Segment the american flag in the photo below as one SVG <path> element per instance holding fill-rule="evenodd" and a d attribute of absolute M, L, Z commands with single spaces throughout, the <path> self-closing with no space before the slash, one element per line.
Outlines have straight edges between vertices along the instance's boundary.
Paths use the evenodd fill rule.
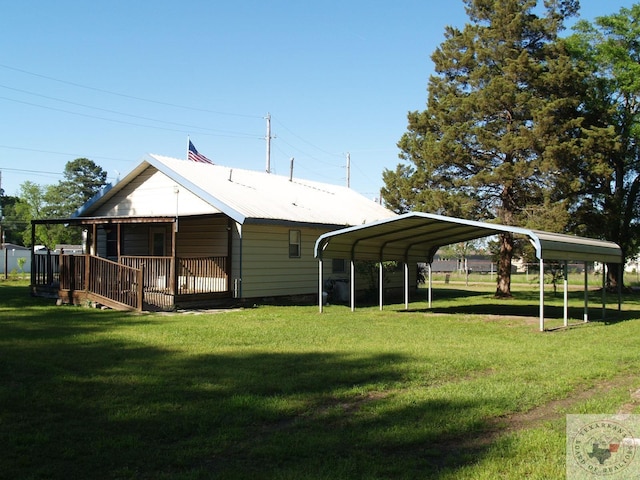
<path fill-rule="evenodd" d="M 188 160 L 203 163 L 214 164 L 214 162 L 198 152 L 192 142 L 189 139 L 188 146 Z"/>

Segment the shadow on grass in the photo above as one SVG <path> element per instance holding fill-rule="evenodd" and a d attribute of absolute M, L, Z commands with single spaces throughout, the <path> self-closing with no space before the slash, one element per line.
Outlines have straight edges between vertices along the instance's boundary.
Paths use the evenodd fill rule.
<path fill-rule="evenodd" d="M 399 312 L 428 312 L 441 314 L 464 315 L 482 315 L 535 318 L 539 318 L 539 299 L 538 292 L 513 292 L 513 297 L 509 299 L 500 299 L 486 293 L 452 289 L 444 289 L 435 292 L 431 308 L 414 308 L 407 310 L 399 310 Z M 624 321 L 640 319 L 640 310 L 625 310 L 619 311 L 617 307 L 617 297 L 611 294 L 607 296 L 605 313 L 603 319 L 602 298 L 600 292 L 590 292 L 588 302 L 589 321 L 594 322 L 603 322 L 607 325 Z M 562 319 L 564 315 L 563 299 L 562 292 L 555 294 L 545 294 L 544 314 L 546 319 Z M 568 310 L 568 318 L 582 320 L 584 312 L 584 305 L 578 307 L 569 305 Z M 584 303 L 584 292 L 569 292 L 569 303 Z M 623 299 L 623 305 L 627 299 L 631 303 L 637 303 L 637 294 Z M 453 300 L 457 301 L 452 304 L 446 304 Z M 465 304 L 460 303 L 461 299 Z"/>
<path fill-rule="evenodd" d="M 45 317 L 17 322 L 0 322 L 0 328 L 13 324 L 9 337 L 2 329 L 0 367 L 0 442 L 3 446 L 0 468 L 6 478 L 173 478 L 325 478 L 437 478 L 439 469 L 454 469 L 479 460 L 490 445 L 472 445 L 467 442 L 469 430 L 479 426 L 466 419 L 465 412 L 481 407 L 475 401 L 397 401 L 385 392 L 385 386 L 402 381 L 404 356 L 393 354 L 359 355 L 305 352 L 256 352 L 191 355 L 123 340 L 98 319 L 83 323 L 71 318 L 47 330 Z M 31 330 L 34 322 L 42 328 Z"/>

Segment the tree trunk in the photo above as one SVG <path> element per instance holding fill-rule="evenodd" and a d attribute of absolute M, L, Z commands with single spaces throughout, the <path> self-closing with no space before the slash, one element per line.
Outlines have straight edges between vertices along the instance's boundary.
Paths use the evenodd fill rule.
<path fill-rule="evenodd" d="M 513 253 L 514 243 L 513 235 L 510 233 L 504 233 L 499 235 L 500 253 L 497 268 L 497 282 L 496 297 L 503 298 L 509 298 L 512 296 L 510 291 L 511 277 L 511 265 Z"/>
<path fill-rule="evenodd" d="M 606 283 L 606 287 L 608 290 L 617 291 L 618 287 L 620 270 L 623 266 L 619 264 L 615 263 L 607 263 L 606 266 L 607 270 Z M 620 288 L 624 289 L 624 283 L 622 283 Z"/>

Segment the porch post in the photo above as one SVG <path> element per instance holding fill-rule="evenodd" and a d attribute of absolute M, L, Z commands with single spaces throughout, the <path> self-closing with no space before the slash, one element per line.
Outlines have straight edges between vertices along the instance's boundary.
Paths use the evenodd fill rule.
<path fill-rule="evenodd" d="M 90 254 L 96 256 L 98 255 L 97 250 L 97 224 L 94 223 L 92 226 L 92 237 L 91 244 L 92 242 L 91 250 Z"/>
<path fill-rule="evenodd" d="M 36 285 L 36 274 L 35 251 L 35 225 L 32 221 L 31 226 L 31 265 L 30 274 L 31 292 L 33 295 Z"/>
<path fill-rule="evenodd" d="M 170 291 L 174 299 L 173 304 L 174 308 L 176 304 L 176 298 L 177 293 L 176 289 L 178 272 L 177 271 L 176 245 L 177 237 L 177 224 L 178 220 L 176 216 L 174 223 L 174 228 L 172 228 L 172 248 L 171 253 L 170 276 Z"/>
<path fill-rule="evenodd" d="M 117 247 L 117 252 L 118 262 L 120 262 L 121 252 L 122 254 L 121 241 L 121 223 L 116 223 Z"/>

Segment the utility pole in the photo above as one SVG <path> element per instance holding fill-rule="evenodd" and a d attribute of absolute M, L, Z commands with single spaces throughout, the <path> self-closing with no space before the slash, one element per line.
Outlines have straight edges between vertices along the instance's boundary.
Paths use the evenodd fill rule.
<path fill-rule="evenodd" d="M 346 184 L 347 188 L 350 188 L 351 163 L 350 158 L 350 154 L 351 153 L 347 152 L 346 157 Z"/>
<path fill-rule="evenodd" d="M 5 231 L 3 227 L 3 219 L 4 221 L 2 206 L 2 199 L 3 195 L 2 186 L 2 173 L 0 169 L 0 247 L 3 251 L 4 263 L 4 276 L 5 280 L 8 279 L 8 250 L 5 243 Z"/>
<path fill-rule="evenodd" d="M 265 169 L 267 173 L 271 173 L 270 162 L 270 143 L 272 138 L 271 133 L 271 118 L 270 113 L 267 113 L 266 120 L 267 129 L 265 138 L 266 140 L 266 165 Z"/>

